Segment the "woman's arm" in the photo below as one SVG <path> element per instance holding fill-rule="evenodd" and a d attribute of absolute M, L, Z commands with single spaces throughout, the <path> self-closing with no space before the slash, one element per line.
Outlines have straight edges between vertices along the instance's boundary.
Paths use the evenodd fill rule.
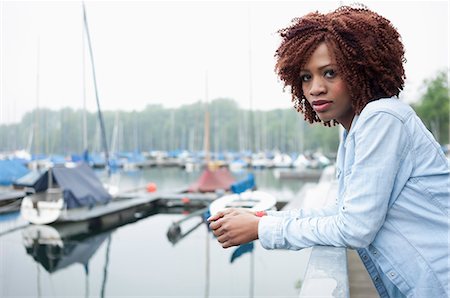
<path fill-rule="evenodd" d="M 384 112 L 376 112 L 363 119 L 355 133 L 353 139 L 349 140 L 355 142 L 354 162 L 350 173 L 346 173 L 343 195 L 343 203 L 339 207 L 337 214 L 323 217 L 297 218 L 280 218 L 268 216 L 261 219 L 258 226 L 258 235 L 263 247 L 270 249 L 277 248 L 299 249 L 316 245 L 324 245 L 354 247 L 366 247 L 371 243 L 384 222 L 393 187 L 399 168 L 409 149 L 410 143 L 410 137 L 401 120 L 392 114 Z"/>
<path fill-rule="evenodd" d="M 266 211 L 267 215 L 276 217 L 289 218 L 300 218 L 317 217 L 321 217 L 328 216 L 336 214 L 338 210 L 336 202 L 333 202 L 321 208 L 306 208 L 296 209 L 281 211 Z"/>
<path fill-rule="evenodd" d="M 224 247 L 241 244 L 259 238 L 262 246 L 268 249 L 278 248 L 299 249 L 316 245 L 323 245 L 357 247 L 366 247 L 372 242 L 383 223 L 387 212 L 388 204 L 398 170 L 410 146 L 409 137 L 401 120 L 391 114 L 383 112 L 377 112 L 366 118 L 354 135 L 355 148 L 354 161 L 351 172 L 345 179 L 345 185 L 343 202 L 336 214 L 311 217 L 303 217 L 297 216 L 289 217 L 267 216 L 259 218 L 249 213 L 232 216 L 225 215 L 214 222 L 209 225 Z"/>
<path fill-rule="evenodd" d="M 283 211 L 272 211 L 254 212 L 244 209 L 230 208 L 213 215 L 208 220 L 211 229 L 224 248 L 252 241 L 258 239 L 258 229 L 259 217 L 266 216 L 266 215 L 281 218 L 294 218 L 327 216 L 327 214 L 335 214 L 337 211 L 337 206 L 335 202 L 321 209 L 299 209 Z M 228 232 L 233 233 L 234 237 L 230 237 Z"/>

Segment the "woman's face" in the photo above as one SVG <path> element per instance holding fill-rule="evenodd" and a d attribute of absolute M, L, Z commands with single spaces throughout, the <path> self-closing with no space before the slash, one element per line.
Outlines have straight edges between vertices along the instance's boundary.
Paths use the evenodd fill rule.
<path fill-rule="evenodd" d="M 322 121 L 326 121 L 336 120 L 348 130 L 350 129 L 351 123 L 355 114 L 352 107 L 349 93 L 346 84 L 339 73 L 338 67 L 334 58 L 330 55 L 328 47 L 325 43 L 321 43 L 314 52 L 300 72 L 303 93 L 309 103 Z"/>

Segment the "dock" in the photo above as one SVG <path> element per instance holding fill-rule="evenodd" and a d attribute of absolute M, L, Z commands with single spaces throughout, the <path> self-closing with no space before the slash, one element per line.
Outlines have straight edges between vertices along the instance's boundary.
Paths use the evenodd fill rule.
<path fill-rule="evenodd" d="M 322 173 L 322 169 L 301 169 L 303 170 L 297 169 L 280 169 L 275 172 L 275 176 L 280 179 L 298 179 L 313 182 L 317 182 L 320 178 Z"/>
<path fill-rule="evenodd" d="M 10 189 L 0 189 L 0 214 L 12 212 L 20 210 L 20 206 L 22 198 L 26 195 L 25 191 Z"/>

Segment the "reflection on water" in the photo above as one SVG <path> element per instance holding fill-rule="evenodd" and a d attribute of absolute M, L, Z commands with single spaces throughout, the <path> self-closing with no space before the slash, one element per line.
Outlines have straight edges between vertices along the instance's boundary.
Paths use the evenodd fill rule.
<path fill-rule="evenodd" d="M 148 208 L 130 211 L 93 222 L 47 226 L 32 226 L 0 236 L 1 254 L 0 297 L 28 296 L 33 297 L 106 297 L 110 296 L 177 297 L 253 297 L 270 296 L 297 297 L 299 289 L 295 286 L 303 276 L 309 251 L 298 252 L 286 251 L 266 251 L 256 242 L 230 249 L 222 249 L 204 222 L 202 211 L 182 210 L 156 210 Z M 179 189 L 193 182 L 199 173 L 188 173 L 175 169 L 150 169 L 150 170 L 113 176 L 120 188 L 125 189 L 140 187 L 151 181 L 157 184 L 160 190 Z M 299 181 L 280 182 L 274 179 L 270 171 L 255 172 L 258 188 L 277 194 L 287 194 L 287 199 L 299 192 L 301 186 Z M 188 218 L 183 212 L 191 214 Z"/>
<path fill-rule="evenodd" d="M 27 254 L 33 257 L 34 260 L 42 265 L 48 273 L 52 273 L 71 265 L 75 263 L 79 263 L 83 265 L 86 271 L 88 271 L 89 260 L 105 240 L 109 237 L 111 232 L 106 232 L 101 234 L 89 236 L 82 240 L 69 240 L 71 239 L 62 240 L 56 230 L 50 231 L 38 230 L 44 228 L 50 229 L 53 227 L 38 226 L 25 229 L 23 235 L 24 244 Z"/>
<path fill-rule="evenodd" d="M 167 237 L 170 242 L 174 245 L 179 241 L 187 236 L 203 224 L 207 224 L 206 221 L 210 214 L 208 211 L 208 207 L 204 208 L 194 211 L 181 219 L 174 222 L 169 226 L 167 233 Z M 192 224 L 186 229 L 187 222 L 193 222 L 196 224 Z M 182 226 L 184 227 L 182 230 Z"/>

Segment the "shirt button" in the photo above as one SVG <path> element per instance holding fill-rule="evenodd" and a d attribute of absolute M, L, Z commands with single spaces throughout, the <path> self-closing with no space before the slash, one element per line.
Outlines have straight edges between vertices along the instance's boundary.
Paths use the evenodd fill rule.
<path fill-rule="evenodd" d="M 379 279 L 377 275 L 374 279 L 375 282 L 378 282 Z"/>
<path fill-rule="evenodd" d="M 392 277 L 395 277 L 396 273 L 395 275 L 395 272 L 391 272 L 388 274 Z"/>
<path fill-rule="evenodd" d="M 363 260 L 367 260 L 368 258 L 367 254 L 366 256 L 365 254 L 363 257 Z"/>

